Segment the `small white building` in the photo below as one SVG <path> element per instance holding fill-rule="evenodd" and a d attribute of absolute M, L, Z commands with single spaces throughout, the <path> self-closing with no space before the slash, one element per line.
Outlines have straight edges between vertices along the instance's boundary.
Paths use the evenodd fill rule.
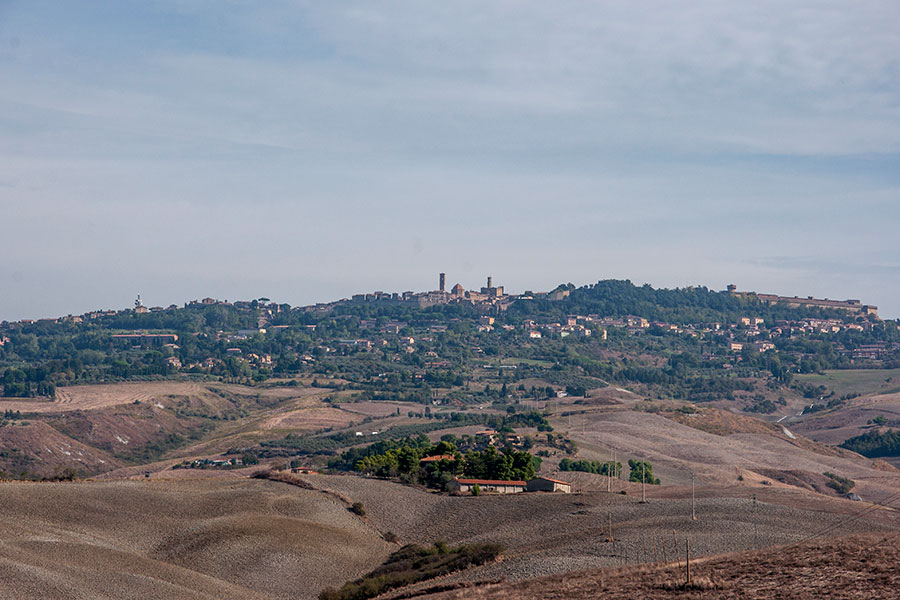
<path fill-rule="evenodd" d="M 571 484 L 561 481 L 544 477 L 538 477 L 527 482 L 527 491 L 531 492 L 540 491 L 554 492 L 571 493 Z"/>

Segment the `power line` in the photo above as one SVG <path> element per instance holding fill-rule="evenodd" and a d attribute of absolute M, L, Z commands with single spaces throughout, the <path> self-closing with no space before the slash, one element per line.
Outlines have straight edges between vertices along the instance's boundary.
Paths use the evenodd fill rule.
<path fill-rule="evenodd" d="M 792 548 L 818 537 L 820 537 L 882 508 L 887 508 L 887 505 L 900 498 L 900 492 L 897 492 L 878 502 L 876 502 L 855 514 L 848 517 L 836 523 L 826 527 L 822 530 L 806 537 L 788 546 L 788 548 Z"/>

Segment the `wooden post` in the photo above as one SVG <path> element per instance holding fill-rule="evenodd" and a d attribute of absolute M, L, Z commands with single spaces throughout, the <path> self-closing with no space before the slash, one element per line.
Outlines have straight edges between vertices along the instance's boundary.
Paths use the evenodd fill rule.
<path fill-rule="evenodd" d="M 654 562 L 657 563 L 659 562 L 658 555 L 658 547 L 657 540 L 654 535 Z"/>
<path fill-rule="evenodd" d="M 608 536 L 607 541 L 611 543 L 614 542 L 612 527 L 611 512 L 608 512 Z"/>
<path fill-rule="evenodd" d="M 664 563 L 667 564 L 668 562 L 667 556 L 666 545 L 663 537 L 661 547 L 663 558 Z"/>
<path fill-rule="evenodd" d="M 689 585 L 691 584 L 690 561 L 690 548 L 689 541 L 690 540 L 686 539 L 686 584 Z"/>

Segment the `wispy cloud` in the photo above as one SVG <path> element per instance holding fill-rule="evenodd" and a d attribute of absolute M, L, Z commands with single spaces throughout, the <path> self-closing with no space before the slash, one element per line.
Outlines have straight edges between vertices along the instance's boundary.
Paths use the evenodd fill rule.
<path fill-rule="evenodd" d="M 889 258 L 900 255 L 895 229 L 900 216 L 900 14 L 896 2 L 693 2 L 441 3 L 437 2 L 335 3 L 292 1 L 253 3 L 198 0 L 136 4 L 11 2 L 0 15 L 0 180 L 0 206 L 12 221 L 7 262 L 26 275 L 85 267 L 99 305 L 120 286 L 157 287 L 177 302 L 185 295 L 259 295 L 252 287 L 267 283 L 293 304 L 346 295 L 364 287 L 428 285 L 435 269 L 461 273 L 490 269 L 514 288 L 618 276 L 668 285 L 722 284 L 733 278 L 762 286 L 834 286 L 829 295 L 870 295 L 889 309 L 900 290 Z M 51 310 L 32 275 L 3 299 L 4 317 L 27 316 L 40 301 Z"/>

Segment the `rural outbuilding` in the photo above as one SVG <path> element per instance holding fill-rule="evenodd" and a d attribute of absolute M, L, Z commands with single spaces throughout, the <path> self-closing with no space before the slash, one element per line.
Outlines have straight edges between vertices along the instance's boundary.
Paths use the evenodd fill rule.
<path fill-rule="evenodd" d="M 571 485 L 565 482 L 544 477 L 538 477 L 527 482 L 527 491 L 531 492 L 538 491 L 556 492 L 571 493 Z"/>
<path fill-rule="evenodd" d="M 491 492 L 503 494 L 524 492 L 526 488 L 526 481 L 516 481 L 473 479 L 459 479 L 455 478 L 446 484 L 448 491 L 462 493 L 471 492 L 472 488 L 477 484 L 482 492 Z"/>

